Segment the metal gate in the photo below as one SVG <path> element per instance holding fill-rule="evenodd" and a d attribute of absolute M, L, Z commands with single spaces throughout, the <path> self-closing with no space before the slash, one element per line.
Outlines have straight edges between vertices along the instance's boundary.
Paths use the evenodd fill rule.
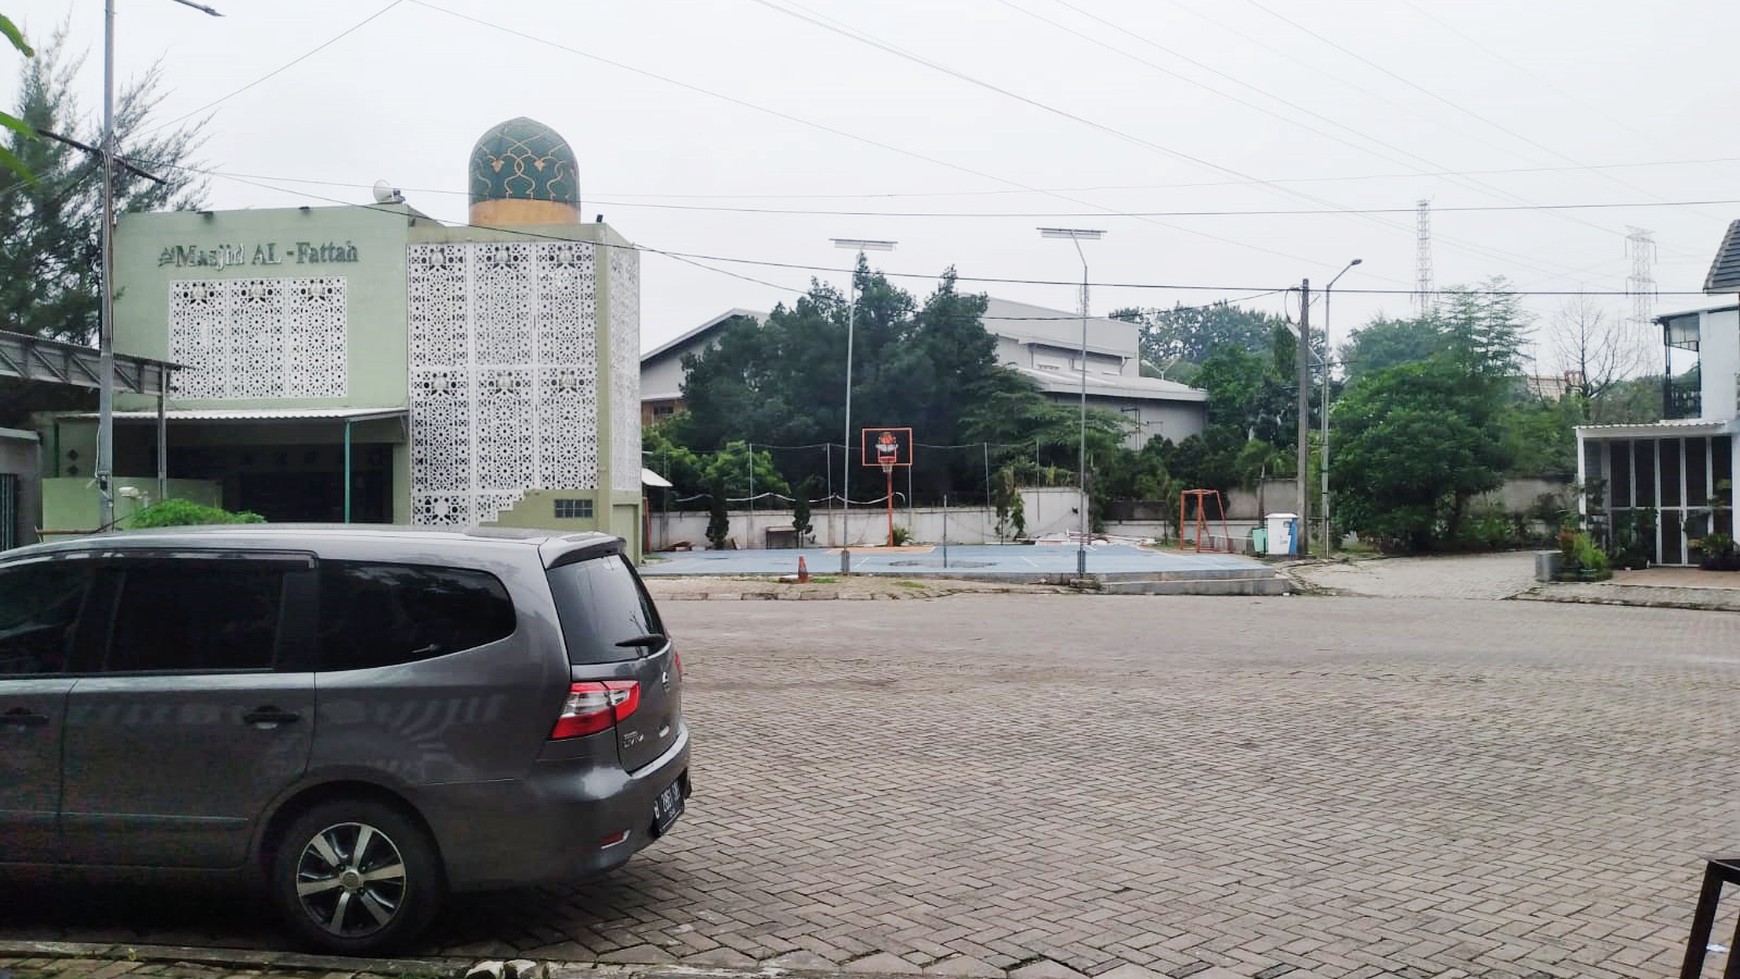
<path fill-rule="evenodd" d="M 0 550 L 7 550 L 19 546 L 16 537 L 18 518 L 18 476 L 14 474 L 0 474 Z"/>

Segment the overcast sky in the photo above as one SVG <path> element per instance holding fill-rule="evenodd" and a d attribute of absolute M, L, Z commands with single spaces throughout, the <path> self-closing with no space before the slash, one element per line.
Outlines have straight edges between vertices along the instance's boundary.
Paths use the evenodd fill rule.
<path fill-rule="evenodd" d="M 651 254 L 643 260 L 642 343 L 646 350 L 733 306 L 767 310 L 820 276 L 844 285 L 851 255 L 830 246 L 830 237 L 898 239 L 898 251 L 871 257 L 881 269 L 930 277 L 953 264 L 964 277 L 1076 281 L 1082 272 L 1071 242 L 1041 239 L 1041 224 L 1105 229 L 1105 239 L 1086 244 L 1096 314 L 1125 305 L 1193 304 L 1311 281 L 1318 288 L 1354 256 L 1365 259 L 1335 290 L 1332 329 L 1337 340 L 1376 313 L 1406 314 L 1409 297 L 1352 291 L 1412 289 L 1416 267 L 1415 200 L 1433 200 L 1433 258 L 1439 286 L 1504 274 L 1525 290 L 1625 290 L 1627 226 L 1655 231 L 1659 290 L 1695 294 L 1736 203 L 1567 210 L 1455 211 L 1465 207 L 1740 200 L 1739 90 L 1731 69 L 1740 52 L 1740 4 L 1701 0 L 1525 2 L 1510 0 L 865 0 L 529 0 L 516 4 L 470 0 L 211 0 L 226 16 L 217 20 L 167 0 L 117 0 L 117 65 L 124 78 L 161 59 L 169 82 L 160 121 L 207 107 L 212 206 L 230 208 L 368 201 L 377 178 L 404 188 L 411 204 L 447 222 L 465 220 L 465 167 L 473 141 L 493 123 L 523 114 L 557 127 L 579 155 L 583 208 L 647 248 L 822 268 L 821 272 L 707 260 L 762 284 Z M 68 19 L 73 46 L 86 47 L 85 106 L 101 107 L 102 0 L 0 0 L 36 41 Z M 1076 292 L 1065 284 L 966 283 L 1002 297 L 1073 310 Z M 0 54 L 0 102 L 16 102 L 16 57 Z M 1135 216 L 1178 211 L 1314 211 L 1310 214 Z M 1707 304 L 1695 295 L 1661 295 L 1657 312 Z M 1563 300 L 1542 295 L 1528 304 L 1544 321 Z M 1248 303 L 1280 312 L 1283 295 Z M 1400 209 L 1400 213 L 1349 215 L 1346 209 Z M 932 281 L 902 280 L 922 296 Z M 1626 316 L 1629 299 L 1602 300 Z"/>

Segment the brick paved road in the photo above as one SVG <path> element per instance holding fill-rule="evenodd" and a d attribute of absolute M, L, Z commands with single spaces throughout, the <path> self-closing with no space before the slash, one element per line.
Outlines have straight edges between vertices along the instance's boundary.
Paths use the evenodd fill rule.
<path fill-rule="evenodd" d="M 1533 551 L 1509 553 L 1368 559 L 1342 563 L 1308 564 L 1293 568 L 1290 574 L 1310 584 L 1340 594 L 1370 597 L 1496 599 L 1508 598 L 1535 586 Z"/>
<path fill-rule="evenodd" d="M 840 963 L 887 951 L 863 964 L 973 973 L 1049 960 L 1094 976 L 1126 963 L 1178 977 L 1672 976 L 1705 853 L 1740 846 L 1733 759 L 1740 740 L 1740 616 L 1663 610 L 1444 600 L 1135 598 L 1021 595 L 901 602 L 669 602 L 665 610 L 683 644 L 697 744 L 697 795 L 681 829 L 607 882 L 580 888 L 461 898 L 439 924 L 439 952 L 525 951 L 536 957 Z M 10 891 L 0 936 L 270 943 L 270 929 L 238 909 L 105 894 L 20 898 Z"/>

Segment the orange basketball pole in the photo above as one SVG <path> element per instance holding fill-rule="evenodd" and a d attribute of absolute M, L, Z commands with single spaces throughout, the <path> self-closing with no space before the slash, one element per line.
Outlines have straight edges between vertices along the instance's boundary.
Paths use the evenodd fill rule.
<path fill-rule="evenodd" d="M 886 481 L 888 525 L 888 546 L 892 547 L 895 543 L 894 534 L 894 509 L 892 499 L 893 492 L 892 487 L 892 479 L 893 465 L 884 466 Z"/>

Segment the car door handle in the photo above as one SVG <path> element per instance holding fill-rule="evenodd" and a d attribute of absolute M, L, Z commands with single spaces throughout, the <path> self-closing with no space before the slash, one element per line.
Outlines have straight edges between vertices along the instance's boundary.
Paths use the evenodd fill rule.
<path fill-rule="evenodd" d="M 265 706 L 253 710 L 243 715 L 242 720 L 245 724 L 262 726 L 269 725 L 273 726 L 292 723 L 298 721 L 301 715 L 296 712 L 283 710 L 272 706 Z"/>
<path fill-rule="evenodd" d="M 28 727 L 45 727 L 50 723 L 49 715 L 34 712 L 24 708 L 15 708 L 0 715 L 0 727 L 7 726 L 23 728 Z"/>

